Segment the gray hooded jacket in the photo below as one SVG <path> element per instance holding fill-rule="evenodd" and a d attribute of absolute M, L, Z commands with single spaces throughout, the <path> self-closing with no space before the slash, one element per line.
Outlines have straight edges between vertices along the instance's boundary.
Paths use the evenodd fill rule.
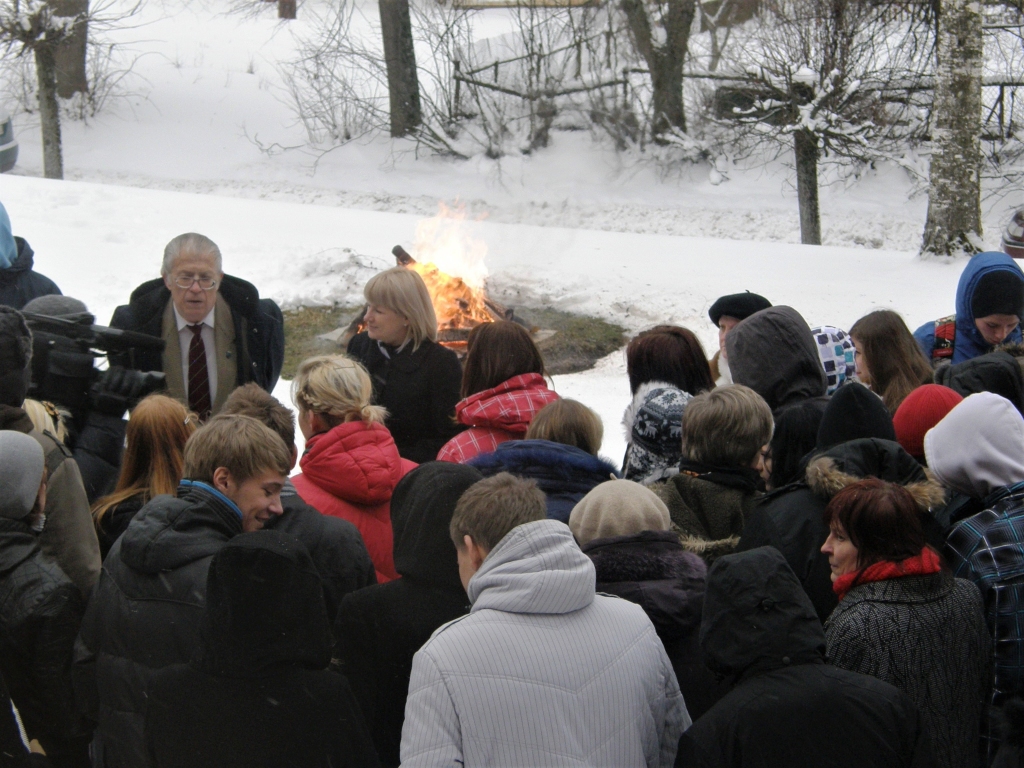
<path fill-rule="evenodd" d="M 558 521 L 543 520 L 516 527 L 495 546 L 468 585 L 472 613 L 439 628 L 414 658 L 401 745 L 402 766 L 597 766 L 672 766 L 681 734 L 691 723 L 669 659 L 650 621 L 640 607 L 622 599 L 595 594 L 595 569 L 590 559 L 580 551 L 567 527 Z"/>

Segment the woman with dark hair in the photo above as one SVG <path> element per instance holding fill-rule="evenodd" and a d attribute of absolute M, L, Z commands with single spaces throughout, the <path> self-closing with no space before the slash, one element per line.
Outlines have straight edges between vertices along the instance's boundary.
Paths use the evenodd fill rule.
<path fill-rule="evenodd" d="M 979 731 L 987 688 L 986 662 L 989 642 L 979 590 L 967 580 L 955 579 L 942 565 L 939 555 L 925 543 L 921 512 L 912 493 L 905 487 L 872 477 L 849 485 L 833 497 L 824 512 L 830 533 L 821 551 L 828 556 L 834 589 L 840 601 L 825 624 L 828 659 L 837 667 L 874 676 L 903 690 L 917 705 L 932 742 L 936 766 L 963 768 L 979 764 Z"/>
<path fill-rule="evenodd" d="M 627 369 L 633 400 L 625 412 L 622 421 L 628 445 L 623 464 L 623 478 L 649 484 L 666 479 L 676 473 L 682 456 L 682 416 L 687 402 L 694 396 L 714 388 L 714 382 L 702 344 L 692 332 L 679 326 L 661 325 L 641 333 L 630 342 L 626 350 Z"/>
<path fill-rule="evenodd" d="M 547 385 L 543 358 L 527 329 L 515 322 L 498 321 L 477 326 L 470 332 L 462 379 L 461 400 L 455 407 L 457 421 L 468 428 L 448 441 L 437 454 L 437 460 L 463 464 L 480 454 L 492 452 L 503 442 L 524 437 L 534 416 L 547 404 L 559 398 Z"/>
<path fill-rule="evenodd" d="M 154 394 L 143 399 L 133 410 L 126 429 L 126 446 L 117 485 L 112 493 L 96 501 L 93 507 L 93 517 L 100 546 L 101 556 L 105 558 L 113 544 L 127 528 L 134 516 L 151 498 L 162 494 L 175 495 L 182 476 L 184 445 L 197 427 L 198 418 L 178 401 L 164 395 Z"/>
<path fill-rule="evenodd" d="M 854 324 L 850 332 L 855 348 L 856 369 L 858 380 L 880 396 L 892 415 L 904 399 L 917 387 L 932 382 L 933 375 L 932 370 L 902 318 L 898 313 L 890 310 L 877 310 L 863 317 Z"/>

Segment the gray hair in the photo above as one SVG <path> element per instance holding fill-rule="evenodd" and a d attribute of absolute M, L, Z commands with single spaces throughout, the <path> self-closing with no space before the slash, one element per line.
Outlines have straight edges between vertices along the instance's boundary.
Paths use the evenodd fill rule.
<path fill-rule="evenodd" d="M 211 258 L 218 273 L 222 273 L 222 257 L 219 247 L 210 239 L 203 235 L 195 233 L 184 233 L 172 239 L 165 247 L 161 271 L 162 276 L 169 275 L 176 260 L 181 256 L 185 254 L 200 258 Z"/>

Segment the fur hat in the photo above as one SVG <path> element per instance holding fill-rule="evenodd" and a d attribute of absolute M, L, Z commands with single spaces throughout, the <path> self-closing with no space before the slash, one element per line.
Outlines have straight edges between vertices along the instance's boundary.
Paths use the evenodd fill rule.
<path fill-rule="evenodd" d="M 718 327 L 721 316 L 729 316 L 742 320 L 761 310 L 772 307 L 772 303 L 762 296 L 747 291 L 743 293 L 733 294 L 720 297 L 712 304 L 709 310 L 709 316 L 713 324 Z"/>
<path fill-rule="evenodd" d="M 831 326 L 821 326 L 810 329 L 818 348 L 818 352 L 827 380 L 827 395 L 831 396 L 846 380 L 854 380 L 856 372 L 855 357 L 855 349 L 850 336 L 844 330 Z"/>
<path fill-rule="evenodd" d="M 44 467 L 44 454 L 41 445 L 33 438 L 23 433 L 11 430 L 1 430 L 0 435 L 0 516 L 11 519 L 21 520 L 31 512 L 35 504 L 43 477 Z"/>
<path fill-rule="evenodd" d="M 963 398 L 959 393 L 947 387 L 936 384 L 927 384 L 917 388 L 908 395 L 897 409 L 892 421 L 896 432 L 896 439 L 909 454 L 919 461 L 924 461 L 924 435 L 944 418 Z"/>
<path fill-rule="evenodd" d="M 0 403 L 15 407 L 20 407 L 25 398 L 31 378 L 32 335 L 21 313 L 10 307 L 0 305 Z"/>
<path fill-rule="evenodd" d="M 581 547 L 595 539 L 636 534 L 644 530 L 665 531 L 669 529 L 671 520 L 668 508 L 650 489 L 629 480 L 609 480 L 598 485 L 583 497 L 572 510 L 568 524 Z"/>

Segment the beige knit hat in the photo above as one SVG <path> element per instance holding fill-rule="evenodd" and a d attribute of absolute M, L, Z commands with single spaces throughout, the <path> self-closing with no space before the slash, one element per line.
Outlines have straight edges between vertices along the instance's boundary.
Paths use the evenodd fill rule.
<path fill-rule="evenodd" d="M 595 539 L 636 534 L 646 530 L 665 531 L 669 529 L 671 521 L 667 507 L 649 488 L 628 480 L 609 480 L 598 485 L 582 498 L 573 509 L 569 519 L 569 527 L 580 545 L 584 545 Z"/>

